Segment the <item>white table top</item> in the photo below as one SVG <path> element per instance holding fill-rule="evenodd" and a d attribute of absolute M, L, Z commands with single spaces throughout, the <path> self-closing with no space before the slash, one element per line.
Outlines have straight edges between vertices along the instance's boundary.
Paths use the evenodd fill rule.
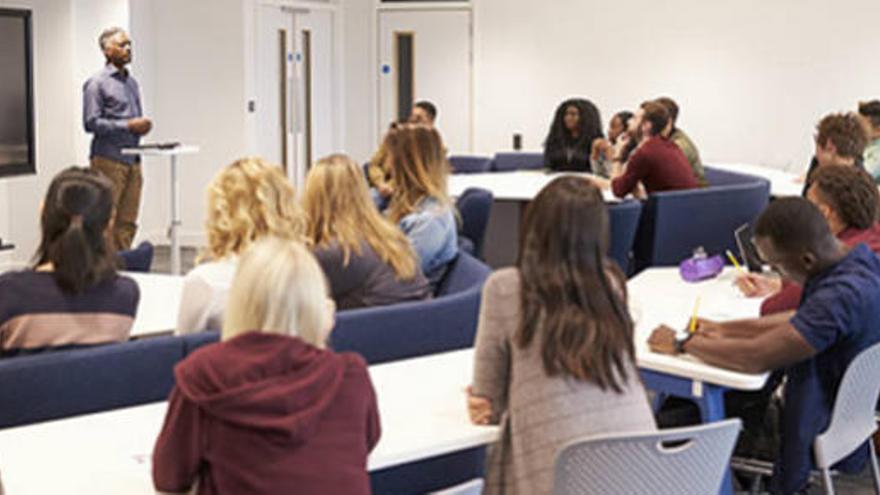
<path fill-rule="evenodd" d="M 701 299 L 698 317 L 721 321 L 757 317 L 760 313 L 761 298 L 744 298 L 734 285 L 735 269 L 727 268 L 719 277 L 698 283 L 689 283 L 681 280 L 677 267 L 652 268 L 642 272 L 628 282 L 628 293 L 630 300 L 630 310 L 636 325 L 636 347 L 638 366 L 642 368 L 680 376 L 742 390 L 758 390 L 764 385 L 768 374 L 748 374 L 731 371 L 708 365 L 691 356 L 670 356 L 653 353 L 649 350 L 646 342 L 652 330 L 663 323 L 678 329 L 685 329 L 698 295 Z"/>
<path fill-rule="evenodd" d="M 518 201 L 530 201 L 548 184 L 557 177 L 569 175 L 592 177 L 592 174 L 571 172 L 549 173 L 542 170 L 523 170 L 508 172 L 493 172 L 470 174 L 450 174 L 448 181 L 448 192 L 450 196 L 456 197 L 461 195 L 467 188 L 476 187 L 492 191 L 495 200 Z M 620 201 L 611 192 L 606 190 L 602 192 L 606 202 L 613 202 Z"/>
<path fill-rule="evenodd" d="M 708 167 L 733 172 L 743 173 L 753 175 L 767 179 L 770 183 L 771 195 L 776 197 L 795 196 L 800 196 L 803 188 L 803 181 L 799 175 L 779 169 L 757 165 L 741 164 L 719 164 L 714 163 L 705 165 Z"/>
<path fill-rule="evenodd" d="M 151 335 L 171 332 L 176 329 L 177 319 L 184 278 L 182 276 L 148 273 L 124 272 L 125 275 L 135 280 L 140 290 L 140 301 L 130 337 L 143 337 Z"/>
<path fill-rule="evenodd" d="M 0 472 L 7 495 L 48 494 L 152 494 L 151 452 L 165 416 L 166 406 L 164 402 L 14 428 L 0 431 Z M 470 382 L 472 370 L 472 350 L 464 350 L 378 365 L 370 366 L 370 375 L 378 397 L 382 430 L 380 442 L 367 460 L 371 471 L 489 443 L 497 438 L 500 428 L 493 426 L 474 426 L 468 421 L 464 389 Z"/>
<path fill-rule="evenodd" d="M 122 154 L 129 155 L 154 156 L 166 156 L 190 154 L 198 153 L 201 149 L 197 146 L 189 145 L 181 145 L 176 147 L 164 149 L 152 148 L 140 149 L 142 148 L 126 148 L 122 150 Z"/>

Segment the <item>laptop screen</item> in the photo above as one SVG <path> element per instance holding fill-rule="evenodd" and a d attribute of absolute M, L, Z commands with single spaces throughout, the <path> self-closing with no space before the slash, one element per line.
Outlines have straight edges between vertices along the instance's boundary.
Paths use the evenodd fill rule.
<path fill-rule="evenodd" d="M 751 240 L 752 236 L 752 227 L 747 223 L 742 225 L 735 230 L 735 237 L 741 259 L 745 262 L 750 272 L 758 273 L 762 272 L 763 264 Z"/>

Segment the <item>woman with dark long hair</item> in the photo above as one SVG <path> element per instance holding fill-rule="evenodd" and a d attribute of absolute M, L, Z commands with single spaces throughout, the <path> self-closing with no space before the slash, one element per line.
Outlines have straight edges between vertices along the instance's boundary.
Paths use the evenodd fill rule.
<path fill-rule="evenodd" d="M 656 427 L 635 363 L 633 324 L 627 310 L 625 277 L 606 255 L 609 242 L 609 218 L 600 190 L 582 177 L 561 177 L 550 183 L 529 206 L 521 235 L 521 247 L 517 266 L 497 271 L 490 276 L 484 288 L 476 341 L 474 379 L 467 405 L 472 422 L 479 424 L 502 424 L 502 438 L 492 449 L 487 460 L 486 493 L 552 493 L 554 456 L 562 445 L 584 435 L 625 431 L 650 431 Z"/>
<path fill-rule="evenodd" d="M 23 353 L 50 347 L 106 343 L 128 339 L 139 299 L 139 289 L 133 280 L 117 275 L 115 253 L 110 243 L 114 215 L 111 182 L 91 169 L 71 167 L 56 175 L 49 187 L 43 203 L 41 215 L 41 241 L 36 253 L 33 267 L 22 271 L 9 272 L 0 276 L 0 354 Z"/>
<path fill-rule="evenodd" d="M 573 98 L 563 102 L 557 109 L 545 142 L 544 157 L 544 166 L 555 171 L 572 171 L 591 172 L 590 155 L 593 141 L 603 137 L 599 111 L 591 101 L 585 99 Z"/>

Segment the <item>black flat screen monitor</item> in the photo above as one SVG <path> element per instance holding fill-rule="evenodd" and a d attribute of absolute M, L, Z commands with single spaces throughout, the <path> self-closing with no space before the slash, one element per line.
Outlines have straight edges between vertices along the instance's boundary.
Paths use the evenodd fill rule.
<path fill-rule="evenodd" d="M 31 10 L 0 9 L 0 177 L 35 173 L 35 147 L 33 97 Z"/>

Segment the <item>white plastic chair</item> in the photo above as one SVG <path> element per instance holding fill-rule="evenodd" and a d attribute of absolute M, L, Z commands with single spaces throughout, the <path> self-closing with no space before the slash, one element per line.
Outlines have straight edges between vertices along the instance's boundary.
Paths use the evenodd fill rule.
<path fill-rule="evenodd" d="M 821 470 L 825 493 L 830 494 L 834 493 L 830 472 L 830 467 L 853 452 L 871 438 L 877 427 L 875 412 L 877 401 L 880 394 L 880 344 L 876 344 L 862 352 L 852 361 L 845 372 L 836 396 L 829 427 L 814 439 L 813 447 L 817 467 Z M 880 471 L 872 442 L 869 446 L 875 493 L 880 494 Z"/>
<path fill-rule="evenodd" d="M 556 458 L 554 489 L 555 495 L 608 494 L 633 494 L 642 493 L 678 495 L 718 493 L 729 466 L 729 462 L 741 425 L 740 419 L 730 419 L 723 421 L 691 427 L 661 430 L 656 432 L 614 434 L 591 436 L 569 443 L 560 450 Z"/>

